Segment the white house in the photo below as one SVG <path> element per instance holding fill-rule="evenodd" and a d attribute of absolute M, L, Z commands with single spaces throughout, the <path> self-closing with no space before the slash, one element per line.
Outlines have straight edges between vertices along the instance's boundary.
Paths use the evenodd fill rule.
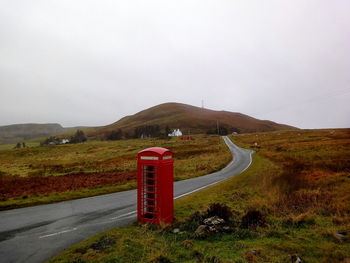
<path fill-rule="evenodd" d="M 170 137 L 175 136 L 182 136 L 183 135 L 181 131 L 179 130 L 181 129 L 174 129 L 174 131 L 173 132 L 168 134 L 168 136 L 172 136 Z"/>
<path fill-rule="evenodd" d="M 61 144 L 66 144 L 70 142 L 68 139 L 62 139 L 60 143 Z"/>

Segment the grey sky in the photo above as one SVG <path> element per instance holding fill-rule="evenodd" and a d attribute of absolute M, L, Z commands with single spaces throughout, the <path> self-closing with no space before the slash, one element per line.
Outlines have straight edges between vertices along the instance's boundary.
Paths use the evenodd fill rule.
<path fill-rule="evenodd" d="M 207 1 L 203 0 L 150 1 L 50 0 L 0 0 L 0 125 L 33 122 L 39 123 L 58 122 L 65 126 L 90 125 L 105 125 L 149 107 L 166 102 L 179 102 L 200 106 L 203 99 L 207 108 L 240 112 L 262 119 L 268 119 L 304 128 L 350 127 L 350 0 L 292 0 Z"/>

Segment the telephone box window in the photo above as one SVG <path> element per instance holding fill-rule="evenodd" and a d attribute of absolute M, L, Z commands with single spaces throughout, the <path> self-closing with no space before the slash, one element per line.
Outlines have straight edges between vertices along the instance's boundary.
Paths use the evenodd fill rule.
<path fill-rule="evenodd" d="M 143 167 L 143 199 L 143 204 L 142 213 L 145 218 L 151 219 L 155 218 L 156 208 L 156 167 L 154 166 L 146 165 L 144 166 Z"/>

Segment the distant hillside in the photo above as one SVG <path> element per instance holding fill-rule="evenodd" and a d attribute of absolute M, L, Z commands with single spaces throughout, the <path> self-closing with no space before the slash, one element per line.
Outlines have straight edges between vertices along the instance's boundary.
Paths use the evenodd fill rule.
<path fill-rule="evenodd" d="M 218 124 L 220 128 L 225 128 L 230 133 L 235 131 L 240 133 L 272 131 L 279 130 L 286 130 L 297 129 L 294 127 L 265 120 L 261 120 L 239 113 L 224 111 L 216 111 L 178 103 L 166 103 L 145 110 L 135 114 L 135 115 L 125 117 L 113 124 L 97 128 L 94 132 L 90 132 L 90 136 L 98 137 L 108 133 L 113 130 L 122 129 L 122 131 L 131 134 L 133 134 L 136 127 L 148 125 L 159 125 L 163 131 L 167 125 L 172 129 L 179 128 L 186 134 L 190 133 L 193 134 L 204 133 L 215 130 Z"/>
<path fill-rule="evenodd" d="M 39 137 L 43 137 L 63 132 L 68 131 L 59 124 L 55 123 L 45 124 L 35 124 L 29 123 L 31 124 L 17 124 L 5 126 L 0 126 L 0 144 L 9 143 L 13 143 L 27 140 Z"/>
<path fill-rule="evenodd" d="M 185 134 L 203 134 L 209 131 L 215 132 L 218 124 L 221 131 L 226 129 L 228 133 L 236 132 L 242 133 L 297 129 L 294 127 L 265 120 L 261 120 L 239 113 L 224 111 L 216 111 L 179 103 L 164 103 L 142 111 L 130 116 L 127 116 L 112 124 L 100 127 L 77 127 L 65 128 L 56 123 L 48 124 L 17 124 L 5 126 L 0 126 L 0 144 L 19 142 L 36 138 L 46 137 L 57 134 L 61 137 L 70 137 L 76 129 L 82 129 L 91 139 L 105 139 L 111 132 L 120 129 L 131 137 L 134 135 L 135 128 L 143 126 L 153 126 L 158 125 L 163 133 L 167 125 L 171 129 L 180 129 Z"/>

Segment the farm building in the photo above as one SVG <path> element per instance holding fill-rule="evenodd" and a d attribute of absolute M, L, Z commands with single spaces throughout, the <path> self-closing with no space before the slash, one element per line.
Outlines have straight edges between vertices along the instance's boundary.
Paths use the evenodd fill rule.
<path fill-rule="evenodd" d="M 174 129 L 174 131 L 173 132 L 168 134 L 168 136 L 172 136 L 170 137 L 175 136 L 182 136 L 183 135 L 181 131 L 179 130 L 181 129 Z"/>

